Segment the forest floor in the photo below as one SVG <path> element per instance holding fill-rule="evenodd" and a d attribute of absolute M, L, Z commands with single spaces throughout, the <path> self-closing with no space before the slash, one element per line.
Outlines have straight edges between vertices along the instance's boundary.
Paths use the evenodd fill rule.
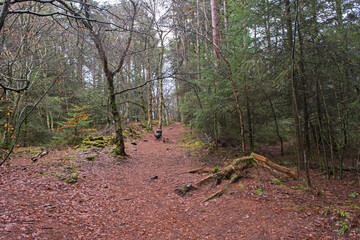
<path fill-rule="evenodd" d="M 253 168 L 238 182 L 230 185 L 228 191 L 221 197 L 206 202 L 202 201 L 224 185 L 206 185 L 181 197 L 174 191 L 188 183 L 193 183 L 206 176 L 206 174 L 189 174 L 184 172 L 195 168 L 215 166 L 208 152 L 182 146 L 184 135 L 188 129 L 177 123 L 163 129 L 164 142 L 155 140 L 152 134 L 146 134 L 141 138 L 126 142 L 128 158 L 116 160 L 109 154 L 110 147 L 103 149 L 98 148 L 50 150 L 49 154 L 33 163 L 30 158 L 35 154 L 20 150 L 11 158 L 11 165 L 0 167 L 0 239 L 168 239 L 318 239 L 360 239 L 360 199 L 360 189 L 358 180 L 353 181 L 350 174 L 346 172 L 345 181 L 325 180 L 320 173 L 312 172 L 313 180 L 316 184 L 314 188 L 306 189 L 304 181 L 276 181 L 265 168 Z M 230 150 L 223 150 L 224 155 L 220 162 L 230 162 Z M 66 183 L 72 176 L 75 183 Z"/>

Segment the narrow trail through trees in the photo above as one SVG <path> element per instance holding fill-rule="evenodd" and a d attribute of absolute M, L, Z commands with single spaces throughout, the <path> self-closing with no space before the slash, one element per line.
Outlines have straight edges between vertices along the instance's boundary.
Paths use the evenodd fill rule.
<path fill-rule="evenodd" d="M 188 149 L 179 145 L 180 135 L 187 130 L 179 123 L 163 128 L 163 136 L 165 141 L 157 140 L 150 134 L 127 145 L 128 158 L 116 162 L 107 152 L 92 148 L 80 151 L 71 149 L 49 154 L 34 163 L 27 157 L 12 159 L 12 166 L 0 169 L 0 239 L 16 239 L 20 238 L 35 239 L 140 239 L 280 239 L 306 239 L 312 236 L 319 237 L 334 236 L 335 233 L 327 228 L 326 222 L 316 214 L 316 209 L 312 208 L 302 199 L 296 196 L 291 189 L 264 183 L 260 184 L 249 178 L 243 178 L 240 183 L 231 185 L 221 198 L 217 198 L 203 203 L 204 199 L 222 187 L 207 185 L 182 197 L 177 194 L 175 190 L 187 183 L 195 183 L 207 174 L 188 174 L 186 171 L 203 166 L 190 158 Z M 58 165 L 66 161 L 72 161 L 71 166 L 77 169 L 79 180 L 74 184 L 68 184 L 58 178 L 58 169 L 66 170 L 70 165 Z M 95 156 L 94 161 L 86 161 L 86 156 Z M 264 194 L 255 194 L 254 190 L 261 188 Z"/>

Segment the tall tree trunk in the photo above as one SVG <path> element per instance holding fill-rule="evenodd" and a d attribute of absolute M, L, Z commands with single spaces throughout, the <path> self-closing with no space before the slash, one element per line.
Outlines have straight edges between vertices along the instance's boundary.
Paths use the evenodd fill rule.
<path fill-rule="evenodd" d="M 169 116 L 169 114 L 168 107 L 166 105 L 164 101 L 163 106 L 165 113 L 165 123 L 167 127 L 170 123 Z"/>
<path fill-rule="evenodd" d="M 254 145 L 253 132 L 252 125 L 251 110 L 248 97 L 246 93 L 246 103 L 247 113 L 248 123 L 249 135 L 249 139 L 250 151 L 253 152 L 254 150 Z"/>
<path fill-rule="evenodd" d="M 161 129 L 162 129 L 163 123 L 163 82 L 161 78 L 158 82 L 159 99 L 158 104 L 158 119 L 159 117 L 158 128 Z"/>
<path fill-rule="evenodd" d="M 162 32 L 160 32 L 159 35 L 160 40 L 161 48 L 159 55 L 158 74 L 157 74 L 159 79 L 158 82 L 159 99 L 158 106 L 158 113 L 159 121 L 158 128 L 161 129 L 162 129 L 163 123 L 163 105 L 164 101 L 163 94 L 163 89 L 162 70 L 163 66 L 164 48 L 164 41 L 163 37 L 164 37 Z"/>
<path fill-rule="evenodd" d="M 204 24 L 205 30 L 205 34 L 204 34 L 206 38 L 208 38 L 209 26 L 209 20 L 207 16 L 207 7 L 206 0 L 203 0 L 203 10 L 205 22 Z M 208 48 L 208 44 L 206 40 L 204 44 L 205 48 L 205 54 L 207 55 L 209 52 Z"/>
<path fill-rule="evenodd" d="M 0 32 L 4 26 L 6 18 L 8 14 L 11 0 L 7 0 L 3 1 L 3 3 L 0 14 Z M 1 50 L 2 52 L 2 49 Z"/>
<path fill-rule="evenodd" d="M 228 32 L 228 26 L 229 20 L 228 15 L 227 0 L 223 0 L 223 6 L 224 22 L 224 27 L 226 32 Z"/>
<path fill-rule="evenodd" d="M 148 90 L 147 88 L 148 94 L 148 98 L 147 115 L 147 128 L 148 130 L 152 130 L 153 126 L 152 125 L 153 114 L 152 109 L 153 96 L 152 95 L 152 84 L 151 81 L 148 85 Z M 151 77 L 150 66 L 149 58 L 147 55 L 147 62 L 146 79 L 149 81 Z"/>
<path fill-rule="evenodd" d="M 175 81 L 176 95 L 176 117 L 177 121 L 182 121 L 181 114 L 182 111 L 180 107 L 181 98 L 180 91 L 181 90 L 180 81 Z M 179 67 L 180 63 L 180 54 L 178 36 L 178 31 L 176 27 L 174 28 L 174 35 L 176 51 L 176 62 L 177 66 L 175 67 Z M 173 9 L 173 14 L 172 21 L 173 25 L 176 26 L 177 22 L 176 21 L 176 13 Z M 175 78 L 176 80 L 179 74 L 177 73 L 175 73 Z M 174 2 L 174 0 L 173 0 L 173 4 Z"/>
<path fill-rule="evenodd" d="M 295 45 L 293 41 L 295 42 L 295 38 L 293 39 L 292 21 L 291 17 L 290 8 L 290 0 L 284 0 L 285 7 L 286 25 L 287 40 L 287 44 L 291 66 L 292 73 L 291 76 L 292 86 L 291 84 L 292 98 L 292 107 L 293 113 L 294 123 L 296 138 L 296 145 L 297 147 L 296 152 L 297 156 L 298 176 L 299 177 L 301 167 L 304 163 L 304 153 L 302 139 L 302 135 L 298 105 L 298 95 L 297 97 L 298 88 L 296 80 L 295 67 Z"/>
<path fill-rule="evenodd" d="M 302 5 L 300 5 L 299 7 L 298 5 L 299 11 L 299 18 L 297 28 L 298 35 L 299 41 L 299 50 L 300 54 L 299 63 L 298 61 L 299 66 L 300 76 L 302 89 L 300 89 L 301 94 L 302 92 L 303 100 L 303 105 L 304 125 L 304 137 L 307 156 L 310 157 L 311 155 L 310 141 L 309 126 L 309 117 L 307 89 L 306 74 L 306 72 L 304 64 L 304 43 L 302 33 L 302 25 L 304 22 L 302 10 Z"/>
<path fill-rule="evenodd" d="M 212 35 L 213 51 L 213 55 L 215 59 L 214 64 L 216 68 L 218 67 L 219 53 L 219 41 L 218 26 L 218 22 L 217 5 L 216 0 L 211 0 L 211 6 L 212 26 Z M 215 146 L 217 149 L 218 145 L 219 135 L 218 126 L 218 122 L 217 109 L 215 109 L 213 117 L 213 126 L 214 138 Z M 214 93 L 215 97 L 217 94 L 217 90 L 218 86 L 217 82 L 217 78 L 218 77 L 214 76 Z M 218 70 L 217 68 L 216 71 Z"/>
<path fill-rule="evenodd" d="M 197 17 L 196 36 L 196 46 L 197 64 L 197 78 L 200 79 L 201 79 L 200 68 L 200 25 L 200 9 L 199 0 L 196 0 L 197 11 L 196 9 Z"/>
<path fill-rule="evenodd" d="M 304 155 L 303 153 L 304 162 L 304 166 L 308 185 L 310 188 L 311 184 L 309 170 L 309 166 L 310 162 L 309 159 L 311 159 L 310 143 L 309 126 L 309 116 L 307 100 L 307 95 L 305 71 L 304 62 L 303 39 L 301 29 L 303 21 L 304 23 L 302 9 L 303 9 L 302 2 L 302 0 L 300 4 L 299 0 L 297 2 L 297 26 L 300 50 L 300 58 L 299 63 L 300 73 L 300 77 L 302 84 L 303 89 L 300 90 L 303 94 L 303 101 L 304 107 L 303 105 L 304 113 L 304 136 L 306 145 L 306 149 L 304 150 L 303 148 Z M 292 46 L 295 47 L 295 45 Z"/>
<path fill-rule="evenodd" d="M 212 23 L 212 35 L 213 47 L 213 54 L 216 60 L 220 59 L 219 50 L 219 39 L 218 22 L 219 22 L 218 18 L 217 9 L 217 5 L 216 0 L 211 0 L 211 5 Z"/>
<path fill-rule="evenodd" d="M 283 140 L 280 134 L 279 128 L 279 124 L 278 123 L 276 114 L 275 109 L 272 102 L 270 98 L 265 91 L 264 89 L 264 94 L 267 96 L 272 113 L 274 120 L 276 129 L 276 133 L 279 139 L 281 148 L 281 156 L 284 156 L 284 151 Z"/>
<path fill-rule="evenodd" d="M 117 106 L 115 97 L 114 92 L 115 94 L 114 83 L 114 78 L 113 74 L 112 74 L 107 73 L 106 76 L 107 83 L 109 94 L 109 101 L 111 112 L 112 114 L 115 127 L 115 141 L 117 148 L 117 154 L 122 156 L 126 156 L 124 139 L 122 131 L 121 121 L 121 117 Z"/>

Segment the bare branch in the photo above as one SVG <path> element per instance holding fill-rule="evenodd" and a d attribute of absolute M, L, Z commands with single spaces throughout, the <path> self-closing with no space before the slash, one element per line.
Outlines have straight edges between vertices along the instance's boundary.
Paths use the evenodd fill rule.
<path fill-rule="evenodd" d="M 178 67 L 175 71 L 168 75 L 167 76 L 159 77 L 145 81 L 145 82 L 137 86 L 130 88 L 125 89 L 119 92 L 112 94 L 115 95 L 119 95 L 129 91 L 135 90 L 139 88 L 143 87 L 152 82 L 157 81 L 163 79 L 171 78 L 175 76 L 176 72 L 177 73 L 181 66 L 183 62 L 183 60 L 182 60 Z"/>
<path fill-rule="evenodd" d="M 0 79 L 0 87 L 2 87 L 5 95 L 6 91 L 10 91 L 20 93 L 27 90 L 29 88 L 30 82 L 30 78 L 31 72 L 32 72 L 30 68 L 29 69 L 28 67 L 29 71 L 27 75 L 27 79 L 14 79 L 12 80 L 18 81 L 22 81 L 26 82 L 24 87 L 20 88 L 15 88 L 8 86 L 5 85 L 1 80 L 4 80 L 5 78 L 6 77 L 2 76 L 2 79 Z"/>

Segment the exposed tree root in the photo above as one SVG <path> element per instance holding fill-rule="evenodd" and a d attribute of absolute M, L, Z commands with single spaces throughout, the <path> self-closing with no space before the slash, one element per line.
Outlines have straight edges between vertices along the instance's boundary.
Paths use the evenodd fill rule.
<path fill-rule="evenodd" d="M 247 157 L 242 157 L 234 160 L 231 164 L 227 166 L 220 171 L 210 175 L 202 179 L 195 183 L 196 186 L 202 185 L 210 181 L 210 180 L 214 180 L 216 181 L 216 185 L 220 184 L 222 179 L 229 179 L 234 180 L 234 179 L 238 180 L 242 176 L 241 171 L 245 170 L 247 168 L 251 167 L 253 163 L 253 158 L 250 156 L 245 156 Z"/>
<path fill-rule="evenodd" d="M 187 184 L 180 188 L 175 190 L 175 191 L 178 195 L 183 196 L 188 192 L 192 190 L 196 190 L 198 188 L 194 187 L 190 182 L 189 184 Z"/>
<path fill-rule="evenodd" d="M 205 177 L 194 183 L 194 186 L 188 184 L 179 189 L 175 190 L 180 194 L 178 195 L 184 196 L 188 191 L 198 189 L 195 187 L 199 187 L 212 181 L 214 185 L 219 185 L 223 179 L 228 179 L 229 181 L 228 185 L 220 190 L 214 193 L 204 200 L 204 202 L 219 197 L 224 194 L 229 185 L 229 184 L 237 182 L 242 176 L 243 178 L 244 170 L 254 166 L 255 161 L 259 166 L 268 168 L 274 174 L 279 175 L 279 173 L 285 175 L 294 179 L 297 178 L 295 172 L 288 168 L 279 165 L 269 160 L 266 157 L 253 153 L 249 156 L 246 156 L 239 158 L 233 160 L 232 163 L 226 166 L 221 170 L 217 172 L 214 172 L 215 170 L 203 168 L 195 169 L 187 171 L 186 173 L 212 173 Z"/>
<path fill-rule="evenodd" d="M 228 188 L 223 188 L 219 190 L 214 193 L 202 201 L 205 202 L 206 202 L 215 198 L 220 197 L 222 196 L 227 189 Z"/>
<path fill-rule="evenodd" d="M 198 174 L 205 173 L 213 173 L 214 171 L 214 169 L 202 168 L 198 168 L 196 169 L 191 170 L 184 172 L 187 173 L 200 173 Z"/>

